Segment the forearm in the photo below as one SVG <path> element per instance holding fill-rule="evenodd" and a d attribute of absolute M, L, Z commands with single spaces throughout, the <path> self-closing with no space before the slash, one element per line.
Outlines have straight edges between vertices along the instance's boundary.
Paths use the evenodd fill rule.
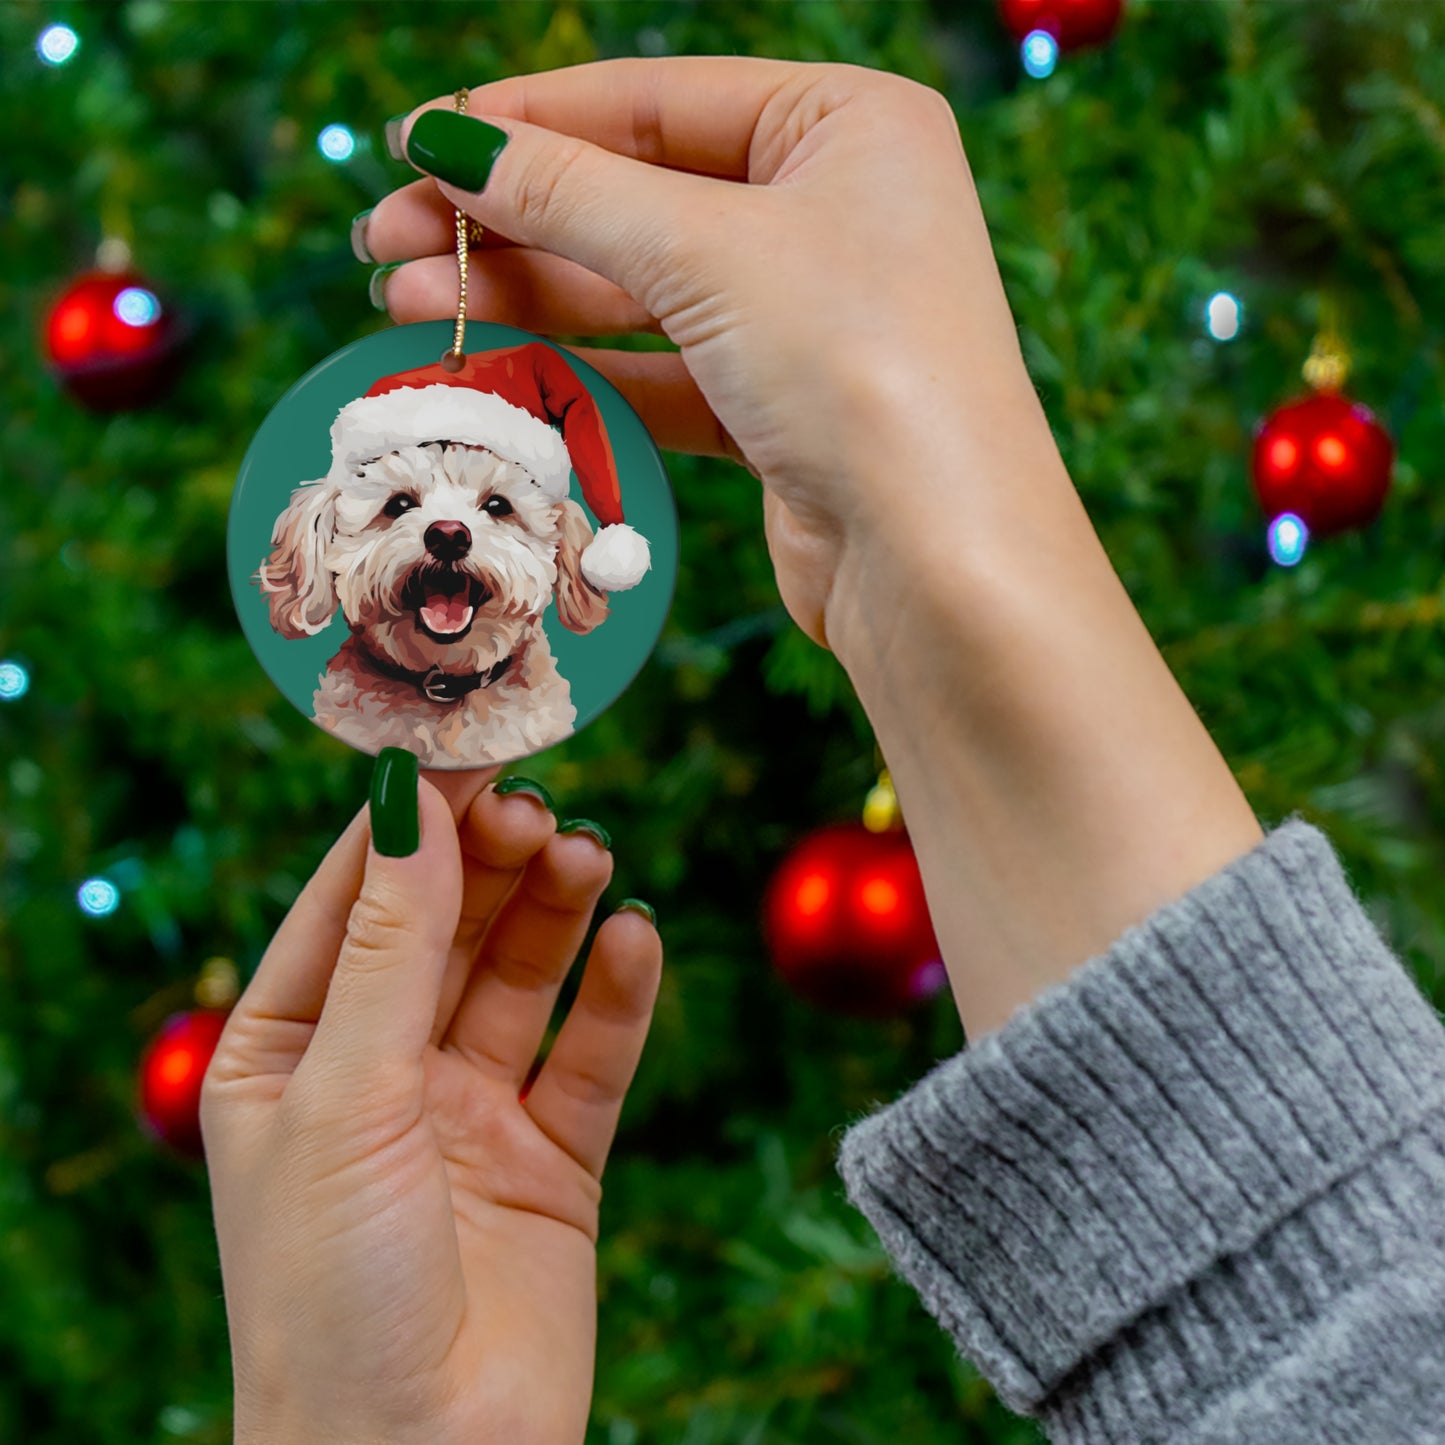
<path fill-rule="evenodd" d="M 847 668 L 886 757 L 920 864 L 935 928 L 967 1035 L 983 1035 L 1163 904 L 1175 899 L 1259 842 L 1262 830 L 1220 753 L 1165 663 L 1107 558 L 1031 398 L 1006 401 L 990 437 L 942 437 L 902 462 L 896 446 L 870 466 L 929 479 L 938 505 L 880 510 L 844 552 L 828 614 L 829 643 Z M 874 490 L 897 489 L 880 474 Z"/>

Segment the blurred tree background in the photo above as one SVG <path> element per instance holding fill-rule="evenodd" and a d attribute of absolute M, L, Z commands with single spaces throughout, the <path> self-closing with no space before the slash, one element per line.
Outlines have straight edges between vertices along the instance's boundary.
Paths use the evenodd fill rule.
<path fill-rule="evenodd" d="M 371 763 L 298 716 L 261 671 L 235 623 L 223 562 L 227 507 L 242 452 L 272 403 L 327 353 L 383 325 L 346 241 L 350 217 L 413 174 L 385 157 L 382 122 L 428 97 L 505 75 L 616 55 L 732 52 L 886 67 L 940 88 L 953 101 L 1036 380 L 1085 503 L 1141 612 L 1267 825 L 1297 810 L 1329 831 L 1381 926 L 1438 1002 L 1445 994 L 1442 584 L 1445 430 L 1445 7 L 1417 4 L 1134 0 L 1115 41 L 1029 80 L 989 0 L 961 3 L 207 3 L 22 4 L 0 8 L 0 338 L 0 656 L 28 669 L 29 691 L 0 707 L 0 1440 L 59 1445 L 229 1441 L 231 1368 L 204 1166 L 168 1153 L 136 1125 L 135 1065 L 211 954 L 236 958 L 244 983 L 289 902 L 366 793 Z M 841 1128 L 963 1044 L 947 995 L 907 1018 L 874 1023 L 831 1017 L 789 995 L 770 972 L 757 921 L 766 879 L 791 844 L 821 822 L 855 815 L 877 768 L 870 732 L 838 666 L 792 627 L 779 605 L 763 541 L 758 484 L 731 464 L 669 456 L 682 518 L 683 573 L 664 640 L 630 692 L 581 734 L 520 769 L 548 783 L 565 815 L 603 819 L 616 840 L 611 904 L 632 893 L 656 904 L 669 958 L 657 1019 L 605 1183 L 595 1445 L 1032 1441 L 890 1272 L 869 1227 L 847 1204 L 831 1160 Z M 1374 408 L 1400 447 L 1393 491 L 1380 522 L 1274 566 L 1247 479 L 1253 425 L 1293 394 L 1327 297 L 1338 306 L 1356 367 L 1348 391 Z M 45 370 L 39 336 L 47 307 L 112 235 L 195 328 L 188 368 L 161 404 L 107 417 L 83 411 Z M 1219 289 L 1243 299 L 1243 333 L 1225 344 L 1205 334 L 1205 302 Z M 68 64 L 42 65 L 35 40 L 60 21 L 81 38 Z M 92 875 L 120 887 L 116 912 L 88 918 L 75 892 Z M 330 123 L 354 130 L 356 153 L 335 164 L 316 145 Z M 907 266 L 907 235 L 877 265 Z"/>

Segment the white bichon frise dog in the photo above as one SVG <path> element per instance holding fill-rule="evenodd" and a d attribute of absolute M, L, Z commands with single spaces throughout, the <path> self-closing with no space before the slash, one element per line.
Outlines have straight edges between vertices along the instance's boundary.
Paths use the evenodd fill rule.
<path fill-rule="evenodd" d="M 587 634 L 609 616 L 607 587 L 633 586 L 649 564 L 646 543 L 622 522 L 615 487 L 596 489 L 612 458 L 596 412 L 569 414 L 586 393 L 558 355 L 540 343 L 469 359 L 464 381 L 435 367 L 379 382 L 367 397 L 342 409 L 333 430 L 334 463 L 328 478 L 296 488 L 273 530 L 271 554 L 256 575 L 277 633 L 296 640 L 328 627 L 339 607 L 350 633 L 323 673 L 313 701 L 316 722 L 367 753 L 392 745 L 414 751 L 425 768 L 481 766 L 529 755 L 572 734 L 577 716 L 568 683 L 558 672 L 542 623 L 554 598 L 560 622 L 575 633 Z M 564 495 L 573 460 L 595 514 L 617 517 L 595 535 L 583 509 Z M 476 388 L 497 383 L 496 358 L 510 358 L 505 385 L 526 401 L 527 382 L 542 383 L 529 409 Z M 545 418 L 561 416 L 568 446 Z M 561 394 L 566 377 L 574 384 L 571 401 Z"/>

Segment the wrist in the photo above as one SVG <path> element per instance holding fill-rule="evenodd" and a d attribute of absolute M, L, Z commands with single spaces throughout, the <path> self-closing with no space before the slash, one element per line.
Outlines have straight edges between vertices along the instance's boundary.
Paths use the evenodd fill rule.
<path fill-rule="evenodd" d="M 844 549 L 827 614 L 828 640 L 852 679 L 889 765 L 919 861 L 941 950 L 968 1035 L 985 1033 L 1136 924 L 1254 846 L 1262 832 L 1230 770 L 1173 677 L 1115 573 L 1049 439 L 1015 432 L 1009 447 L 969 447 L 973 470 L 958 469 L 952 507 L 894 508 Z M 935 461 L 930 487 L 951 475 L 945 454 Z"/>

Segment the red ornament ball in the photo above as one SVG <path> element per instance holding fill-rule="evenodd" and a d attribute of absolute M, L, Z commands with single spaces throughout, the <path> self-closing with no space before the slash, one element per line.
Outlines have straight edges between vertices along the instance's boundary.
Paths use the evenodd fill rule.
<path fill-rule="evenodd" d="M 70 393 L 84 404 L 100 412 L 141 407 L 157 399 L 174 379 L 180 336 L 175 317 L 146 280 L 131 272 L 96 271 L 82 276 L 63 292 L 49 313 L 45 327 L 45 347 L 48 360 Z"/>
<path fill-rule="evenodd" d="M 764 903 L 764 931 L 776 970 L 795 993 L 832 1011 L 861 1017 L 900 1013 L 937 993 L 946 982 L 915 856 L 904 831 L 873 833 L 858 823 L 831 825 L 808 836 L 786 857 L 770 883 Z"/>
<path fill-rule="evenodd" d="M 1124 0 L 998 0 L 1001 20 L 1020 44 L 1034 31 L 1042 30 L 1052 35 L 1063 52 L 1105 42 L 1113 35 L 1121 16 Z"/>
<path fill-rule="evenodd" d="M 142 1124 L 153 1134 L 179 1152 L 199 1158 L 204 1156 L 199 1116 L 201 1086 L 229 1014 L 228 1010 L 202 1009 L 170 1016 L 145 1051 L 139 1067 L 139 1113 Z"/>
<path fill-rule="evenodd" d="M 1277 408 L 1258 428 L 1253 448 L 1252 473 L 1254 488 L 1262 508 L 1270 519 L 1289 511 L 1301 517 L 1312 535 L 1321 536 L 1366 526 L 1378 516 L 1389 489 L 1394 450 L 1390 436 L 1367 408 L 1334 392 L 1319 392 Z"/>

